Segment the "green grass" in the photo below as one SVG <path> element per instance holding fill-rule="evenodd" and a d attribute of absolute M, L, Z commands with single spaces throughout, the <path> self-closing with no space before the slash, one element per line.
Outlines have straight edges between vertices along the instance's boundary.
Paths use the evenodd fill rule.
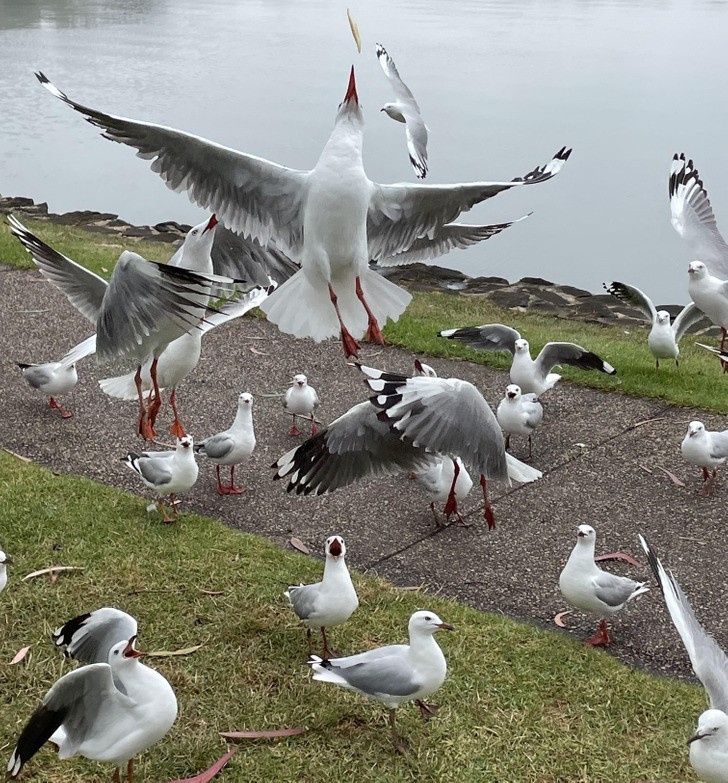
<path fill-rule="evenodd" d="M 706 702 L 701 689 L 629 670 L 605 653 L 595 651 L 574 640 L 413 591 L 398 590 L 382 580 L 354 576 L 362 604 L 349 623 L 331 632 L 333 644 L 349 652 L 404 639 L 408 615 L 418 608 L 429 608 L 456 626 L 456 633 L 438 635 L 449 664 L 449 676 L 435 699 L 443 705 L 440 717 L 426 725 L 412 704 L 400 708 L 398 722 L 413 751 L 406 759 L 393 755 L 385 722 L 386 708 L 331 685 L 312 681 L 304 662 L 305 638 L 282 594 L 285 584 L 319 578 L 321 564 L 199 516 L 183 515 L 176 525 L 166 526 L 145 512 L 145 500 L 79 478 L 63 477 L 0 453 L 0 531 L 2 547 L 14 558 L 9 585 L 0 596 L 3 630 L 0 636 L 0 757 L 8 758 L 18 734 L 37 702 L 56 678 L 73 667 L 48 640 L 53 626 L 79 613 L 106 605 L 122 607 L 140 619 L 140 647 L 168 650 L 205 642 L 193 656 L 155 660 L 179 695 L 180 715 L 170 734 L 142 758 L 139 780 L 154 783 L 183 778 L 209 766 L 226 748 L 217 731 L 307 726 L 308 734 L 286 740 L 243 744 L 219 780 L 313 783 L 324 781 L 478 781 L 692 781 L 685 742 Z M 46 747 L 27 766 L 22 780 L 55 783 L 109 781 L 110 769 L 79 758 L 61 762 Z M 85 570 L 61 575 L 54 585 L 46 576 L 23 582 L 21 575 L 54 564 L 85 566 Z M 30 656 L 17 666 L 7 665 L 19 648 L 32 644 Z M 202 595 L 202 590 L 223 590 L 221 597 Z"/>

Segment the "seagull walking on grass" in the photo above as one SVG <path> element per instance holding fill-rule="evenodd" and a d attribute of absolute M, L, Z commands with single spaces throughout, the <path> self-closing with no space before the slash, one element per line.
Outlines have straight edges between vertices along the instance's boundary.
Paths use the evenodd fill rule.
<path fill-rule="evenodd" d="M 639 539 L 663 594 L 664 600 L 672 621 L 682 640 L 691 662 L 693 670 L 703 686 L 709 699 L 709 709 L 700 715 L 696 732 L 688 741 L 690 763 L 700 779 L 709 783 L 728 783 L 728 657 L 715 641 L 703 628 L 698 621 L 691 605 L 675 577 L 663 567 L 654 548 L 641 534 Z"/>
<path fill-rule="evenodd" d="M 560 380 L 561 376 L 550 371 L 558 365 L 568 364 L 584 370 L 595 370 L 612 375 L 616 374 L 616 370 L 598 356 L 577 344 L 562 342 L 548 342 L 541 350 L 534 361 L 531 357 L 529 343 L 523 339 L 518 331 L 502 324 L 495 323 L 472 327 L 464 327 L 445 330 L 438 333 L 440 337 L 457 340 L 471 347 L 486 351 L 508 351 L 514 356 L 510 371 L 511 383 L 518 385 L 525 394 L 533 393 L 538 397 L 550 389 Z"/>
<path fill-rule="evenodd" d="M 618 612 L 630 601 L 650 590 L 644 582 L 637 582 L 631 579 L 604 571 L 597 566 L 594 559 L 596 536 L 594 528 L 588 525 L 579 525 L 576 544 L 559 578 L 559 588 L 565 599 L 577 609 L 599 617 L 599 628 L 593 636 L 587 639 L 586 643 L 594 646 L 607 645 L 612 641 L 605 619 Z"/>
<path fill-rule="evenodd" d="M 689 275 L 688 292 L 695 305 L 707 316 L 712 323 L 721 328 L 722 335 L 720 350 L 724 350 L 726 341 L 728 337 L 728 280 L 721 279 L 709 273 L 705 264 L 700 261 L 694 261 L 689 264 L 688 271 Z M 723 367 L 726 372 L 728 368 L 724 363 Z"/>
<path fill-rule="evenodd" d="M 505 394 L 498 406 L 496 412 L 498 423 L 506 434 L 505 441 L 505 450 L 509 449 L 511 435 L 524 435 L 528 437 L 528 459 L 532 459 L 532 434 L 542 421 L 543 415 L 543 408 L 535 394 L 522 394 L 520 387 L 514 384 L 506 386 Z"/>
<path fill-rule="evenodd" d="M 437 714 L 438 706 L 427 703 L 423 700 L 438 690 L 444 682 L 447 672 L 447 662 L 433 635 L 440 630 L 454 630 L 453 626 L 443 622 L 435 613 L 427 611 L 417 611 L 409 619 L 409 644 L 390 645 L 370 650 L 359 654 L 331 660 L 312 655 L 309 663 L 314 672 L 313 679 L 336 684 L 382 702 L 389 708 L 389 720 L 394 748 L 400 754 L 407 753 L 407 743 L 397 734 L 395 722 L 396 709 L 404 702 L 415 700 L 426 718 Z"/>
<path fill-rule="evenodd" d="M 324 544 L 325 560 L 323 579 L 319 582 L 307 585 L 290 586 L 285 593 L 294 611 L 307 628 L 308 655 L 312 650 L 311 628 L 320 628 L 323 642 L 323 655 L 328 658 L 334 654 L 329 646 L 326 629 L 342 624 L 347 621 L 360 604 L 345 561 L 346 547 L 344 540 L 341 536 L 336 535 L 328 538 Z"/>
<path fill-rule="evenodd" d="M 42 73 L 36 75 L 45 88 L 102 130 L 105 138 L 134 147 L 174 191 L 185 190 L 196 204 L 215 213 L 225 226 L 266 246 L 272 240 L 279 249 L 301 264 L 301 270 L 283 283 L 261 308 L 283 332 L 320 341 L 340 334 L 346 356 L 356 356 L 360 336 L 382 344 L 381 328 L 388 318 L 396 321 L 412 299 L 410 295 L 369 268 L 369 260 L 377 261 L 408 250 L 423 237 L 434 238 L 440 230 L 474 205 L 512 187 L 543 182 L 555 176 L 571 153 L 564 147 L 549 162 L 510 182 L 483 182 L 433 186 L 406 184 L 380 185 L 369 180 L 364 171 L 362 158 L 363 118 L 352 68 L 346 93 L 337 113 L 335 127 L 315 167 L 309 171 L 291 169 L 171 128 L 110 115 L 76 103 L 50 83 Z"/>
<path fill-rule="evenodd" d="M 728 430 L 720 431 L 708 431 L 703 423 L 699 421 L 693 421 L 689 423 L 687 431 L 681 443 L 681 452 L 684 459 L 702 469 L 703 477 L 703 485 L 699 493 L 705 496 L 709 496 L 713 494 L 716 478 L 717 467 L 723 465 L 728 457 Z"/>
<path fill-rule="evenodd" d="M 288 435 L 297 436 L 302 433 L 296 425 L 296 416 L 309 418 L 311 423 L 311 436 L 316 435 L 318 431 L 315 419 L 315 412 L 319 405 L 319 398 L 315 389 L 308 384 L 307 376 L 303 374 L 295 374 L 290 386 L 284 395 L 283 406 L 287 413 L 293 415 L 293 423 Z"/>
<path fill-rule="evenodd" d="M 64 419 L 71 418 L 73 413 L 63 408 L 54 397 L 70 392 L 76 386 L 78 379 L 75 363 L 67 364 L 60 362 L 52 362 L 41 364 L 32 364 L 17 362 L 18 367 L 20 368 L 25 379 L 32 388 L 36 389 L 49 396 L 49 407 L 58 410 Z"/>

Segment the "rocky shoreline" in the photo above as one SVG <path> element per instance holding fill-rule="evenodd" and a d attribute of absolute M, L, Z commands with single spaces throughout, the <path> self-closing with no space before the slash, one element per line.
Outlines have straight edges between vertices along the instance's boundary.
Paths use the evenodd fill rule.
<path fill-rule="evenodd" d="M 439 291 L 461 296 L 479 296 L 502 308 L 534 312 L 555 317 L 607 325 L 618 324 L 633 327 L 646 327 L 645 319 L 641 313 L 606 293 L 598 294 L 568 285 L 557 284 L 539 277 L 525 277 L 515 282 L 499 277 L 470 277 L 456 270 L 433 265 L 415 264 L 410 266 L 379 269 L 387 278 L 413 291 Z M 36 203 L 29 197 L 7 197 L 0 195 L 0 214 L 14 213 L 37 220 L 46 220 L 58 224 L 80 227 L 89 232 L 121 237 L 134 241 L 160 242 L 179 245 L 191 226 L 173 221 L 165 221 L 154 225 L 134 226 L 122 220 L 117 214 L 85 210 L 58 214 L 49 212 L 47 203 Z M 706 318 L 689 329 L 691 333 L 718 332 Z M 659 308 L 667 310 L 673 317 L 678 314 L 684 305 L 667 305 L 659 304 Z"/>

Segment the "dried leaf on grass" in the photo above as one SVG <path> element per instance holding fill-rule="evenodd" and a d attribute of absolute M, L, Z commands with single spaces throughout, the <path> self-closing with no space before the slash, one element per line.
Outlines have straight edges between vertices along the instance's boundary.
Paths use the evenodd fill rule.
<path fill-rule="evenodd" d="M 286 728 L 274 730 L 245 731 L 235 732 L 220 732 L 220 736 L 229 739 L 271 739 L 282 738 L 300 735 L 306 732 L 306 728 L 300 727 L 298 728 Z"/>
<path fill-rule="evenodd" d="M 30 573 L 22 578 L 22 581 L 26 581 L 39 576 L 47 574 L 52 574 L 52 582 L 55 582 L 57 578 L 57 574 L 64 571 L 85 570 L 85 567 L 65 566 L 55 566 L 38 570 Z M 53 578 L 54 574 L 56 578 Z"/>
<path fill-rule="evenodd" d="M 685 483 L 677 476 L 672 472 L 662 466 L 658 466 L 660 470 L 661 470 L 669 477 L 673 484 L 680 487 L 684 487 Z"/>
<path fill-rule="evenodd" d="M 223 756 L 208 769 L 193 777 L 184 779 L 185 780 L 180 779 L 169 782 L 172 783 L 207 783 L 210 781 L 220 772 L 237 750 L 237 746 L 234 747 Z"/>
<path fill-rule="evenodd" d="M 289 542 L 294 548 L 301 552 L 305 554 L 310 554 L 310 550 L 306 545 L 301 539 L 296 537 L 292 537 Z"/>
<path fill-rule="evenodd" d="M 203 643 L 189 647 L 173 651 L 158 651 L 145 653 L 145 657 L 168 657 L 189 655 L 195 652 L 204 646 L 204 641 Z"/>
<path fill-rule="evenodd" d="M 219 591 L 200 589 L 200 591 L 199 591 L 202 595 L 211 596 L 217 596 L 224 595 L 224 591 Z"/>
<path fill-rule="evenodd" d="M 564 623 L 563 619 L 566 615 L 571 614 L 571 610 L 568 610 L 557 613 L 554 617 L 553 620 L 556 625 L 561 628 L 566 628 L 566 624 Z"/>
<path fill-rule="evenodd" d="M 9 665 L 14 665 L 20 663 L 27 655 L 31 648 L 31 646 L 25 646 L 18 651 L 11 661 Z"/>

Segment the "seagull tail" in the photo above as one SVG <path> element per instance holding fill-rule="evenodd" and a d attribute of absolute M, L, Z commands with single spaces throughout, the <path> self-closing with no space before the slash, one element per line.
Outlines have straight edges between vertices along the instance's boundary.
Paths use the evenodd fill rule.
<path fill-rule="evenodd" d="M 102 379 L 98 382 L 100 387 L 104 393 L 111 397 L 124 400 L 136 400 L 138 396 L 135 383 L 135 371 L 125 375 Z M 151 390 L 147 390 L 143 393 L 145 398 L 149 396 Z"/>
<path fill-rule="evenodd" d="M 506 459 L 509 479 L 517 481 L 521 483 L 530 483 L 542 477 L 542 472 L 517 459 L 508 453 L 506 453 Z"/>
<path fill-rule="evenodd" d="M 347 687 L 349 687 L 349 683 L 337 673 L 333 671 L 331 662 L 327 659 L 323 659 L 316 655 L 311 655 L 307 662 L 311 667 L 314 672 L 313 679 L 321 681 L 329 682 Z"/>

